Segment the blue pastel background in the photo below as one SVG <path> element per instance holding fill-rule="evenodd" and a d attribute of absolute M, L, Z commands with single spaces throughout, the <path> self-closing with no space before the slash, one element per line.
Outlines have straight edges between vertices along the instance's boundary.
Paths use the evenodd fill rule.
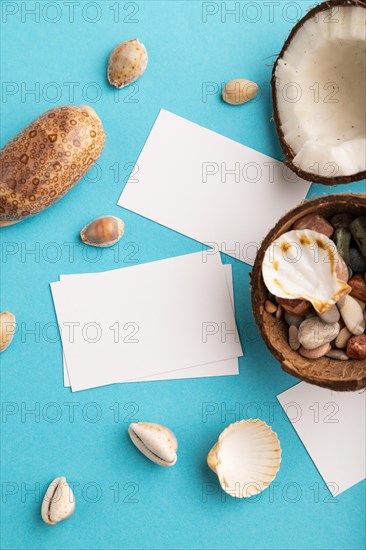
<path fill-rule="evenodd" d="M 2 547 L 8 549 L 271 549 L 364 549 L 365 490 L 362 482 L 333 500 L 297 435 L 277 404 L 276 395 L 298 382 L 280 369 L 256 333 L 250 306 L 249 266 L 224 256 L 233 266 L 237 319 L 246 355 L 240 362 L 240 377 L 232 377 L 118 385 L 73 394 L 63 386 L 61 346 L 54 327 L 55 317 L 49 286 L 62 273 L 83 273 L 127 266 L 136 261 L 142 263 L 201 250 L 200 244 L 115 205 L 127 178 L 161 106 L 251 147 L 280 159 L 281 153 L 271 117 L 270 80 L 272 63 L 291 27 L 313 2 L 204 2 L 186 1 L 108 2 L 30 2 L 2 1 L 1 71 L 3 83 L 1 103 L 2 118 L 1 137 L 2 146 L 35 117 L 54 106 L 68 103 L 91 104 L 102 118 L 108 139 L 98 164 L 65 198 L 33 219 L 1 230 L 2 252 L 2 310 L 14 311 L 20 328 L 11 346 L 1 357 L 2 417 Z M 256 498 L 238 502 L 220 491 L 215 476 L 206 465 L 206 454 L 224 427 L 236 419 L 258 416 L 272 425 L 280 437 L 284 458 L 274 486 Z M 127 429 L 130 420 L 158 421 L 172 428 L 179 439 L 179 459 L 175 468 L 162 469 L 149 462 L 128 442 Z M 149 53 L 149 68 L 137 85 L 117 92 L 106 82 L 106 63 L 111 49 L 122 40 L 136 37 L 143 41 Z M 50 480 L 64 474 L 73 485 L 78 507 L 71 520 L 50 528 L 41 521 L 39 511 L 42 492 Z M 121 216 L 126 224 L 125 236 L 115 248 L 104 250 L 97 256 L 79 242 L 79 230 L 94 217 L 106 214 Z M 221 83 L 239 75 L 259 83 L 262 91 L 258 99 L 236 109 L 220 101 Z M 365 181 L 332 189 L 313 185 L 308 196 L 344 191 L 365 192 Z"/>

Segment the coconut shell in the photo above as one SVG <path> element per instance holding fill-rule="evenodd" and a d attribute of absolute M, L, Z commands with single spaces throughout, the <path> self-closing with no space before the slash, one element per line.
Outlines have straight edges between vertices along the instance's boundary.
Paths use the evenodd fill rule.
<path fill-rule="evenodd" d="M 361 172 L 347 176 L 341 176 L 330 178 L 318 175 L 314 173 L 303 171 L 293 163 L 295 153 L 286 141 L 282 130 L 277 101 L 277 85 L 275 73 L 277 68 L 278 60 L 282 58 L 294 37 L 298 31 L 304 24 L 308 20 L 314 17 L 321 12 L 337 6 L 356 6 L 366 8 L 366 0 L 330 0 L 322 3 L 316 6 L 307 13 L 293 28 L 285 42 L 279 55 L 273 67 L 271 83 L 272 91 L 273 117 L 282 150 L 285 156 L 285 164 L 302 179 L 331 186 L 350 183 L 354 181 L 358 181 L 366 178 L 366 171 Z"/>
<path fill-rule="evenodd" d="M 348 212 L 356 216 L 366 215 L 366 194 L 335 194 L 321 197 L 307 201 L 284 215 L 266 237 L 258 251 L 251 276 L 251 294 L 253 314 L 261 336 L 264 340 L 268 348 L 286 372 L 309 383 L 339 391 L 355 391 L 366 387 L 366 361 L 349 359 L 348 361 L 341 361 L 326 357 L 322 357 L 318 359 L 307 359 L 301 356 L 298 352 L 291 349 L 288 342 L 288 326 L 285 320 L 277 318 L 265 310 L 265 302 L 268 297 L 268 291 L 264 283 L 262 275 L 262 265 L 265 252 L 272 242 L 281 235 L 289 230 L 295 221 L 305 215 L 315 212 L 327 218 L 342 212 Z"/>

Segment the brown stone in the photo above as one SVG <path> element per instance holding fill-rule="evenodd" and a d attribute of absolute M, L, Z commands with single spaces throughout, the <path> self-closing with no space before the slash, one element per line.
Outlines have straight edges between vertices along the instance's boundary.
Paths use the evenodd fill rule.
<path fill-rule="evenodd" d="M 351 337 L 347 345 L 346 352 L 349 357 L 353 359 L 366 359 L 366 335 L 364 334 Z"/>
<path fill-rule="evenodd" d="M 352 289 L 350 295 L 364 302 L 366 301 L 366 283 L 362 275 L 361 274 L 357 274 L 352 277 L 348 282 Z"/>
<path fill-rule="evenodd" d="M 335 215 L 331 218 L 330 222 L 335 229 L 342 228 L 348 228 L 354 219 L 353 215 L 349 213 L 343 212 L 344 213 L 339 213 Z"/>
<path fill-rule="evenodd" d="M 320 346 L 314 349 L 307 349 L 302 346 L 300 347 L 299 352 L 303 357 L 310 359 L 317 359 L 324 356 L 325 355 L 331 350 L 331 346 L 329 343 L 325 343 Z"/>
<path fill-rule="evenodd" d="M 303 299 L 289 299 L 281 298 L 277 297 L 276 300 L 282 307 L 285 311 L 294 315 L 300 316 L 304 316 L 312 312 L 312 305 L 307 301 Z"/>
<path fill-rule="evenodd" d="M 323 234 L 327 236 L 327 237 L 331 237 L 334 231 L 333 227 L 324 217 L 320 215 L 315 213 L 311 213 L 297 220 L 293 225 L 293 230 L 300 229 L 309 229 Z"/>
<path fill-rule="evenodd" d="M 348 282 L 349 278 L 349 271 L 347 265 L 341 256 L 338 253 L 336 269 L 336 274 L 337 276 L 341 281 Z"/>

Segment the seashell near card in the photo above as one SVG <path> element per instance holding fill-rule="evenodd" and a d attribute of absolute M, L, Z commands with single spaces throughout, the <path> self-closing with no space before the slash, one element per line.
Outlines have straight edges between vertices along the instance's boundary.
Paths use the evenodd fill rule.
<path fill-rule="evenodd" d="M 61 476 L 53 480 L 46 491 L 42 504 L 41 511 L 41 516 L 44 522 L 50 525 L 54 525 L 70 517 L 75 512 L 75 498 L 71 488 L 67 482 L 65 477 Z"/>
<path fill-rule="evenodd" d="M 253 496 L 265 490 L 275 478 L 280 467 L 281 457 L 281 449 L 279 440 L 276 433 L 264 422 L 258 419 L 240 420 L 230 425 L 221 433 L 217 442 L 208 454 L 207 461 L 210 468 L 217 474 L 222 489 L 227 493 L 236 498 L 245 498 Z"/>
<path fill-rule="evenodd" d="M 82 241 L 89 246 L 102 247 L 109 247 L 114 245 L 120 240 L 124 233 L 124 222 L 119 218 L 115 216 L 103 216 L 95 219 L 88 224 L 81 230 L 80 235 Z"/>
<path fill-rule="evenodd" d="M 287 231 L 272 242 L 266 251 L 263 262 L 262 271 L 264 281 L 268 289 L 272 294 L 281 298 L 294 299 L 304 299 L 310 302 L 318 313 L 323 313 L 327 311 L 342 297 L 351 292 L 351 286 L 337 278 L 336 270 L 338 261 L 338 254 L 334 244 L 329 238 L 322 234 L 308 229 Z"/>
<path fill-rule="evenodd" d="M 139 422 L 137 423 L 131 423 L 128 430 L 129 436 L 136 447 L 148 458 L 155 463 L 162 466 L 173 466 L 177 460 L 177 456 L 176 452 L 178 447 L 177 439 L 171 430 L 162 425 L 148 422 Z"/>

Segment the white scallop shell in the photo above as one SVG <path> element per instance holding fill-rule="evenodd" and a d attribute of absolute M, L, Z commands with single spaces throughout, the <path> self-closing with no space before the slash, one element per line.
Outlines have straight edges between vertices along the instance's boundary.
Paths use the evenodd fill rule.
<path fill-rule="evenodd" d="M 308 229 L 302 230 L 292 230 L 278 237 L 266 250 L 262 267 L 262 275 L 267 288 L 273 295 L 283 298 L 292 299 L 305 299 L 312 303 L 317 313 L 323 313 L 329 309 L 341 298 L 351 292 L 351 288 L 346 282 L 339 280 L 336 273 L 339 257 L 334 242 L 324 235 Z"/>
<path fill-rule="evenodd" d="M 281 450 L 280 443 L 276 434 L 266 423 L 258 419 L 241 420 L 230 425 L 221 433 L 217 442 L 208 454 L 207 462 L 210 468 L 217 474 L 222 489 L 233 497 L 244 498 L 255 495 L 266 489 L 275 478 L 280 466 L 281 458 Z"/>
<path fill-rule="evenodd" d="M 171 430 L 162 425 L 148 422 L 139 422 L 137 423 L 131 423 L 128 430 L 131 439 L 135 446 L 148 458 L 152 461 L 162 466 L 172 466 L 176 463 L 177 459 L 176 451 L 178 447 L 177 439 Z"/>
<path fill-rule="evenodd" d="M 44 522 L 50 525 L 54 525 L 57 523 L 66 519 L 72 515 L 75 509 L 75 498 L 71 488 L 68 484 L 65 477 L 58 477 L 51 482 L 46 492 L 42 503 L 41 512 L 41 516 Z"/>

